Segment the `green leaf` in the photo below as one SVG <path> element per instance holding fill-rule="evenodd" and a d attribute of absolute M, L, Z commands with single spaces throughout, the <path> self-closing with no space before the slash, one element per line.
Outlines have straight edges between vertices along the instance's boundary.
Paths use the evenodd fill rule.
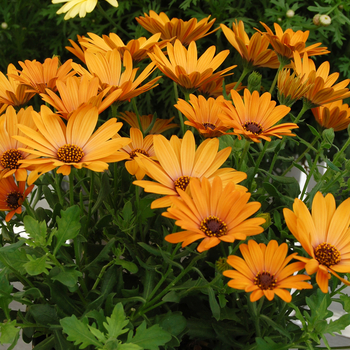
<path fill-rule="evenodd" d="M 288 331 L 286 330 L 280 325 L 276 323 L 268 317 L 262 314 L 261 313 L 260 318 L 263 320 L 273 328 L 278 331 L 278 332 L 286 337 L 290 340 L 291 340 L 291 337 Z"/>
<path fill-rule="evenodd" d="M 168 313 L 162 316 L 158 322 L 161 328 L 170 333 L 174 336 L 177 336 L 186 329 L 187 321 L 185 317 L 178 311 L 174 312 L 169 311 Z"/>
<path fill-rule="evenodd" d="M 290 348 L 290 344 L 275 343 L 272 339 L 268 337 L 264 337 L 264 339 L 257 337 L 256 340 L 256 345 L 255 350 L 279 350 L 288 349 Z"/>
<path fill-rule="evenodd" d="M 20 328 L 16 328 L 16 320 L 11 321 L 6 323 L 0 324 L 0 333 L 1 331 L 0 340 L 0 344 L 12 344 L 15 340 L 17 344 L 17 342 L 19 335 Z"/>
<path fill-rule="evenodd" d="M 45 255 L 39 258 L 34 257 L 36 256 L 31 256 L 30 254 L 26 254 L 29 261 L 23 265 L 27 273 L 33 276 L 40 275 L 38 274 L 44 273 L 48 275 L 49 273 L 48 269 L 51 269 L 51 265 L 47 262 L 48 257 Z"/>
<path fill-rule="evenodd" d="M 61 211 L 61 218 L 57 217 L 58 229 L 55 234 L 57 241 L 53 254 L 56 255 L 58 250 L 67 240 L 74 239 L 79 233 L 81 226 L 79 220 L 80 208 L 76 205 L 71 207 L 70 207 L 64 211 Z"/>
<path fill-rule="evenodd" d="M 97 340 L 95 336 L 91 333 L 87 325 L 81 321 L 80 322 L 74 314 L 70 317 L 66 317 L 60 320 L 60 323 L 63 329 L 63 332 L 68 335 L 67 340 L 72 341 L 77 345 L 81 344 L 78 348 L 83 349 L 90 345 L 100 348 L 102 348 L 103 344 Z"/>
<path fill-rule="evenodd" d="M 25 230 L 29 235 L 30 239 L 26 240 L 26 241 L 29 245 L 33 245 L 31 243 L 32 240 L 34 246 L 42 247 L 46 247 L 47 245 L 47 239 L 46 241 L 47 233 L 47 226 L 45 221 L 41 221 L 40 223 L 29 215 L 26 215 L 23 220 L 25 228 Z"/>
<path fill-rule="evenodd" d="M 334 321 L 330 320 L 329 324 L 326 326 L 325 331 L 327 333 L 329 333 L 333 335 L 333 333 L 341 333 L 341 330 L 345 329 L 350 323 L 350 314 L 346 314 Z"/>
<path fill-rule="evenodd" d="M 208 288 L 209 303 L 213 316 L 217 321 L 220 320 L 220 307 L 215 296 L 215 293 L 212 287 L 208 287 L 207 290 Z"/>
<path fill-rule="evenodd" d="M 61 330 L 54 329 L 53 331 L 54 333 L 54 349 L 57 350 L 74 350 L 74 345 L 66 340 L 61 331 Z"/>
<path fill-rule="evenodd" d="M 129 271 L 129 272 L 134 274 L 138 272 L 138 268 L 136 264 L 132 262 L 127 261 L 123 259 L 115 258 L 114 261 L 115 264 L 118 265 L 122 266 L 125 269 Z"/>
<path fill-rule="evenodd" d="M 130 343 L 135 344 L 146 350 L 158 350 L 160 345 L 161 346 L 171 340 L 171 334 L 161 328 L 158 324 L 154 325 L 147 329 L 146 328 L 146 323 L 144 320 L 136 330 L 134 337 L 132 337 L 133 330 L 128 333 L 128 338 L 126 343 Z"/>
<path fill-rule="evenodd" d="M 63 270 L 60 269 L 58 274 L 50 278 L 55 281 L 56 280 L 60 282 L 70 288 L 72 288 L 77 284 L 78 280 L 82 275 L 83 274 L 79 271 L 75 270 L 75 268 L 70 268 L 64 267 Z"/>
<path fill-rule="evenodd" d="M 178 294 L 174 291 L 171 291 L 165 295 L 162 299 L 164 301 L 168 302 L 172 302 L 179 303 L 181 299 L 180 298 Z"/>
<path fill-rule="evenodd" d="M 47 325 L 54 324 L 58 324 L 58 318 L 56 310 L 54 306 L 46 304 L 33 304 L 35 305 L 31 305 L 28 309 L 29 314 L 33 317 L 36 323 L 47 326 Z"/>
<path fill-rule="evenodd" d="M 306 124 L 314 136 L 319 137 L 320 135 L 316 129 L 312 126 L 308 124 Z"/>
<path fill-rule="evenodd" d="M 120 350 L 142 350 L 143 348 L 135 344 L 128 343 L 126 344 L 119 344 L 117 349 Z M 108 349 L 106 348 L 108 350 L 114 350 L 115 348 Z"/>
<path fill-rule="evenodd" d="M 99 194 L 95 203 L 91 210 L 92 215 L 101 205 L 101 204 L 108 196 L 111 192 L 111 189 L 109 183 L 109 177 L 107 173 L 103 173 L 101 179 L 101 184 L 99 192 Z"/>
<path fill-rule="evenodd" d="M 108 337 L 111 338 L 116 338 L 120 335 L 125 333 L 129 330 L 124 328 L 128 323 L 129 322 L 126 318 L 124 310 L 122 303 L 118 303 L 114 308 L 111 317 L 106 317 L 107 322 L 104 322 L 103 324 L 108 333 Z"/>

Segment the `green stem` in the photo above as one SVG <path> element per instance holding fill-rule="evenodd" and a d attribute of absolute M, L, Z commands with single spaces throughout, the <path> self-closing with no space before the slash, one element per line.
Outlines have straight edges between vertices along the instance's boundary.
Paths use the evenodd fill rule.
<path fill-rule="evenodd" d="M 258 170 L 260 164 L 263 158 L 269 144 L 269 142 L 267 141 L 265 141 L 263 148 L 260 152 L 259 156 L 255 164 L 254 170 L 249 183 L 248 186 L 249 192 L 250 190 L 250 188 L 253 182 L 254 177 Z"/>
<path fill-rule="evenodd" d="M 260 319 L 258 311 L 256 306 L 256 302 L 251 302 L 248 296 L 248 305 L 250 305 L 250 308 L 253 314 L 253 319 L 257 336 L 260 337 L 261 337 L 260 323 Z"/>
<path fill-rule="evenodd" d="M 250 146 L 250 140 L 246 139 L 245 138 L 245 143 L 243 151 L 241 155 L 241 158 L 238 165 L 238 169 L 236 170 L 241 170 L 242 165 L 248 151 Z"/>
<path fill-rule="evenodd" d="M 242 82 L 246 75 L 252 71 L 252 68 L 250 67 L 244 67 L 243 71 L 239 79 L 236 83 L 233 89 L 236 90 L 241 82 Z"/>
<path fill-rule="evenodd" d="M 344 145 L 339 152 L 338 151 L 333 160 L 333 163 L 335 163 L 338 159 L 348 147 L 350 144 L 350 136 Z"/>
<path fill-rule="evenodd" d="M 140 115 L 138 111 L 138 108 L 137 107 L 135 98 L 132 99 L 132 104 L 134 111 L 136 115 L 139 126 L 140 129 L 144 137 L 144 131 L 142 127 Z"/>
<path fill-rule="evenodd" d="M 64 199 L 62 194 L 61 183 L 61 178 L 59 174 L 55 173 L 55 186 L 56 192 L 58 196 L 59 200 L 59 202 L 63 208 L 64 205 Z"/>
<path fill-rule="evenodd" d="M 35 219 L 36 219 L 36 215 L 34 210 L 30 204 L 28 203 L 27 198 L 22 204 L 25 208 L 28 214 Z"/>
<path fill-rule="evenodd" d="M 293 162 L 298 163 L 299 163 L 310 150 L 311 148 L 309 147 Z M 285 176 L 293 167 L 293 164 L 291 164 L 283 173 L 281 176 Z M 312 146 L 317 142 L 320 137 L 321 136 L 317 135 L 312 142 L 311 145 Z"/>
<path fill-rule="evenodd" d="M 74 204 L 74 170 L 75 170 L 73 166 L 69 175 L 69 188 L 70 202 L 70 206 L 73 206 Z"/>
<path fill-rule="evenodd" d="M 308 185 L 312 177 L 314 171 L 317 165 L 317 162 L 320 155 L 320 153 L 319 152 L 316 156 L 312 166 L 307 177 L 305 184 L 303 188 L 302 193 L 300 197 L 301 201 L 306 191 Z"/>
<path fill-rule="evenodd" d="M 272 84 L 270 88 L 269 92 L 272 96 L 272 94 L 275 88 L 277 82 L 278 76 L 280 72 L 290 61 L 290 60 L 285 57 L 281 56 L 278 56 L 278 57 L 280 64 L 275 76 Z"/>
<path fill-rule="evenodd" d="M 103 266 L 93 286 L 91 290 L 95 290 L 97 287 L 103 276 L 105 272 L 108 267 L 114 264 L 114 261 L 113 260 L 111 261 L 107 264 Z"/>
<path fill-rule="evenodd" d="M 90 185 L 89 198 L 88 211 L 87 220 L 87 224 L 86 228 L 88 229 L 90 224 L 91 214 L 93 200 L 94 186 L 94 172 L 92 171 L 89 172 L 91 173 L 90 180 Z"/>
<path fill-rule="evenodd" d="M 184 122 L 183 117 L 183 116 L 180 110 L 178 110 L 178 114 L 180 122 L 180 127 L 182 136 L 184 136 L 185 130 Z M 176 102 L 176 104 L 179 98 L 178 92 L 178 88 L 176 82 L 173 82 L 174 90 L 174 94 Z"/>

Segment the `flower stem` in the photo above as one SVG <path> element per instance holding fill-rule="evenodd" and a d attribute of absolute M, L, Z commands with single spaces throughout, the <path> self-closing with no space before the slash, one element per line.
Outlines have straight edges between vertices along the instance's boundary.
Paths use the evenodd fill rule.
<path fill-rule="evenodd" d="M 135 98 L 133 98 L 132 101 L 133 108 L 137 118 L 138 124 L 143 136 L 144 136 L 144 132 L 142 126 L 139 111 L 138 113 L 138 109 L 137 107 Z"/>
<path fill-rule="evenodd" d="M 320 153 L 317 153 L 317 154 L 314 161 L 312 166 L 310 170 L 305 183 L 300 198 L 302 200 L 306 191 L 308 185 L 310 181 L 314 171 L 317 165 L 317 162 L 320 155 Z"/>
<path fill-rule="evenodd" d="M 244 160 L 246 156 L 250 146 L 250 141 L 247 139 L 245 139 L 245 143 L 243 151 L 242 150 L 241 158 L 238 165 L 238 169 L 236 170 L 241 170 L 242 164 L 243 164 L 243 160 Z"/>
<path fill-rule="evenodd" d="M 102 7 L 98 2 L 97 5 L 97 6 L 100 11 L 102 14 L 112 26 L 119 30 L 129 37 L 130 37 L 130 33 L 129 33 L 120 26 L 117 25 Z"/>
<path fill-rule="evenodd" d="M 179 116 L 181 132 L 182 136 L 184 136 L 185 130 L 184 122 L 183 117 L 183 116 L 180 110 L 178 110 L 178 116 Z M 176 104 L 179 98 L 178 92 L 178 88 L 176 82 L 173 82 L 174 89 L 174 93 L 176 102 Z"/>
<path fill-rule="evenodd" d="M 74 167 L 72 167 L 69 176 L 69 186 L 70 202 L 70 206 L 74 205 Z"/>
<path fill-rule="evenodd" d="M 253 181 L 254 177 L 258 170 L 260 164 L 263 158 L 269 144 L 269 142 L 267 141 L 265 141 L 263 148 L 261 151 L 257 160 L 255 163 L 255 165 L 253 173 L 251 176 L 251 180 L 249 182 L 248 186 L 249 192 Z"/>
<path fill-rule="evenodd" d="M 251 72 L 252 68 L 248 67 L 244 67 L 243 72 L 242 71 L 241 75 L 239 79 L 236 83 L 233 89 L 236 90 L 241 82 L 242 82 L 246 75 Z"/>

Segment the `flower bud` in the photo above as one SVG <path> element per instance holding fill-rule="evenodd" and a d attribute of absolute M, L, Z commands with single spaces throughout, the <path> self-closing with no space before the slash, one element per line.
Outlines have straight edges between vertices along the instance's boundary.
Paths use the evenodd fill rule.
<path fill-rule="evenodd" d="M 321 17 L 320 15 L 319 21 L 320 19 L 320 24 L 323 26 L 328 26 L 330 25 L 332 20 L 331 20 L 330 16 L 326 15 L 322 15 Z"/>
<path fill-rule="evenodd" d="M 8 24 L 6 22 L 2 22 L 1 24 L 1 28 L 5 30 L 6 29 L 8 28 Z"/>
<path fill-rule="evenodd" d="M 251 93 L 256 90 L 260 92 L 262 75 L 259 73 L 254 71 L 254 72 L 251 73 L 248 78 L 248 85 L 247 87 L 248 89 Z"/>
<path fill-rule="evenodd" d="M 278 22 L 282 22 L 282 18 L 280 17 L 278 17 L 277 20 Z"/>
<path fill-rule="evenodd" d="M 295 12 L 291 9 L 289 9 L 286 13 L 286 17 L 291 18 L 295 15 Z"/>
<path fill-rule="evenodd" d="M 265 223 L 261 225 L 264 229 L 267 229 L 271 224 L 272 223 L 270 214 L 268 213 L 261 213 L 256 216 L 257 217 L 265 219 Z"/>
<path fill-rule="evenodd" d="M 313 18 L 313 23 L 318 26 L 320 25 L 320 19 L 321 15 L 320 14 L 316 14 Z"/>

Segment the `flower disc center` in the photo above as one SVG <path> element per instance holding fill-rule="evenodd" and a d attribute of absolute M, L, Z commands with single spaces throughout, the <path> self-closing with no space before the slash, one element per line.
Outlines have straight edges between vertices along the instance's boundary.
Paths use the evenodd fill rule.
<path fill-rule="evenodd" d="M 174 183 L 175 187 L 178 188 L 183 189 L 181 190 L 185 191 L 190 181 L 190 177 L 188 176 L 180 176 Z"/>
<path fill-rule="evenodd" d="M 66 144 L 58 149 L 57 154 L 57 159 L 61 161 L 67 163 L 79 163 L 84 156 L 84 153 L 82 149 L 78 146 L 70 144 Z"/>
<path fill-rule="evenodd" d="M 140 153 L 148 157 L 149 157 L 149 155 L 145 150 L 137 148 L 138 149 L 135 149 L 131 152 L 129 153 L 130 157 L 130 158 L 134 159 L 137 155 L 136 153 Z"/>
<path fill-rule="evenodd" d="M 203 123 L 203 127 L 204 125 L 205 129 L 209 129 L 213 130 L 217 127 L 213 124 L 211 123 Z"/>
<path fill-rule="evenodd" d="M 18 161 L 23 159 L 22 153 L 16 149 L 11 149 L 3 153 L 2 157 L 0 162 L 3 168 L 12 170 L 13 169 L 18 169 L 19 166 Z"/>
<path fill-rule="evenodd" d="M 23 197 L 21 193 L 17 191 L 12 191 L 7 195 L 6 202 L 9 208 L 13 209 L 17 209 L 21 204 L 22 203 Z"/>
<path fill-rule="evenodd" d="M 209 216 L 201 222 L 200 229 L 202 231 L 209 237 L 220 237 L 226 234 L 227 232 L 227 226 L 225 222 L 214 216 Z"/>
<path fill-rule="evenodd" d="M 263 272 L 261 273 L 259 272 L 254 279 L 254 284 L 258 286 L 260 289 L 265 290 L 273 290 L 276 286 L 277 279 L 274 279 L 274 275 L 272 275 L 268 272 Z"/>
<path fill-rule="evenodd" d="M 259 135 L 262 131 L 263 130 L 261 126 L 261 125 L 257 124 L 259 123 L 253 122 L 246 122 L 243 126 L 244 130 L 252 132 L 255 135 Z"/>
<path fill-rule="evenodd" d="M 325 243 L 320 244 L 316 247 L 315 251 L 315 255 L 316 259 L 319 263 L 328 267 L 329 267 L 336 264 L 341 261 L 340 253 L 337 248 L 330 244 L 325 242 Z"/>

